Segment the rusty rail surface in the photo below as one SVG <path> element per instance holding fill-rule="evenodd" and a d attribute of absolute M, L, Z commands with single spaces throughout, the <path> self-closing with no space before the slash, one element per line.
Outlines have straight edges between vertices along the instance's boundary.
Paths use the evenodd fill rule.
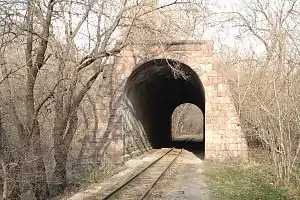
<path fill-rule="evenodd" d="M 165 153 L 140 171 L 114 190 L 108 193 L 102 200 L 115 199 L 121 199 L 116 196 L 123 195 L 122 199 L 132 199 L 141 200 L 145 199 L 152 189 L 168 170 L 175 162 L 181 153 L 182 153 L 183 149 L 178 152 L 176 148 L 171 148 Z M 142 194 L 138 194 L 141 186 L 146 186 L 146 187 Z M 155 173 L 159 173 L 159 175 L 154 177 L 150 170 L 154 170 Z M 164 164 L 163 159 L 167 159 Z M 171 153 L 176 153 L 174 154 Z"/>

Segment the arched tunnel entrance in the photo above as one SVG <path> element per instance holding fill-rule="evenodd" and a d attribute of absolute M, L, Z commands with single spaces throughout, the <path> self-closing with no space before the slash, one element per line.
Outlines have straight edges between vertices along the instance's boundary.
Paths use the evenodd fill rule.
<path fill-rule="evenodd" d="M 132 72 L 127 81 L 125 86 L 124 93 L 127 104 L 130 104 L 134 113 L 135 118 L 140 121 L 153 148 L 173 147 L 189 149 L 197 149 L 204 153 L 205 138 L 205 134 L 203 130 L 203 141 L 176 141 L 172 140 L 172 122 L 171 124 L 172 115 L 176 107 L 185 103 L 190 103 L 196 105 L 202 112 L 204 121 L 205 113 L 205 94 L 203 85 L 195 71 L 185 64 L 171 59 L 155 59 L 140 65 Z M 174 76 L 174 72 L 172 68 L 180 69 L 184 74 L 184 76 Z"/>

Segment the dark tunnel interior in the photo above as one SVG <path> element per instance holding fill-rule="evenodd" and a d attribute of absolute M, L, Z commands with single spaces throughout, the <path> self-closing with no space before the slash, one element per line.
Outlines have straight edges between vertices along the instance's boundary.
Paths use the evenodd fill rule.
<path fill-rule="evenodd" d="M 145 63 L 137 67 L 132 73 L 128 79 L 125 86 L 124 94 L 127 100 L 131 104 L 136 118 L 140 121 L 144 128 L 148 137 L 149 141 L 153 148 L 173 147 L 180 148 L 199 150 L 204 153 L 205 137 L 205 132 L 203 141 L 172 141 L 171 124 L 171 120 L 172 114 L 176 107 L 184 103 L 190 103 L 195 105 L 201 109 L 201 110 L 205 118 L 205 95 L 204 88 L 197 74 L 188 66 L 175 60 L 165 59 L 156 59 Z M 186 79 L 181 76 L 175 78 L 170 66 L 178 68 L 183 71 L 186 76 Z"/>

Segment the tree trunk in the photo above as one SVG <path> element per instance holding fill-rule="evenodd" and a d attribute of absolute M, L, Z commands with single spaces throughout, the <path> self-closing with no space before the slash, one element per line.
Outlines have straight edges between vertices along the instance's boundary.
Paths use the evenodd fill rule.
<path fill-rule="evenodd" d="M 54 156 L 56 164 L 55 167 L 54 172 L 52 176 L 55 181 L 51 186 L 52 195 L 56 196 L 63 193 L 65 189 L 67 186 L 67 174 L 66 167 L 68 151 L 61 145 L 62 146 L 55 146 L 54 149 Z"/>
<path fill-rule="evenodd" d="M 3 126 L 2 124 L 2 120 L 1 109 L 0 111 L 0 159 L 2 171 L 1 182 L 1 190 L 2 198 L 3 200 L 7 200 L 8 179 L 8 175 L 6 165 L 8 163 L 4 162 L 6 161 L 5 157 L 6 143 L 7 142 L 6 139 Z"/>
<path fill-rule="evenodd" d="M 32 182 L 33 189 L 36 199 L 39 200 L 48 199 L 49 195 L 49 191 L 48 187 L 46 171 L 43 159 L 41 145 L 41 141 L 39 124 L 37 119 L 33 119 L 33 125 L 32 129 L 33 137 L 32 145 L 33 151 L 34 156 L 36 156 L 36 159 L 34 163 L 35 170 L 33 173 L 35 174 L 34 178 L 36 178 Z"/>
<path fill-rule="evenodd" d="M 36 159 L 33 163 L 34 169 L 36 170 L 33 174 L 33 179 L 31 184 L 32 184 L 36 199 L 40 200 L 41 199 L 47 199 L 49 195 L 47 179 L 46 174 L 41 148 L 41 144 L 40 131 L 38 119 L 34 116 L 35 112 L 34 103 L 34 88 L 36 77 L 38 72 L 36 68 L 32 67 L 33 68 L 28 68 L 27 79 L 26 99 L 27 127 L 27 134 L 25 135 L 31 136 L 32 139 L 30 143 L 30 148 L 32 148 L 32 153 Z M 29 143 L 28 141 L 24 141 L 24 143 Z"/>
<path fill-rule="evenodd" d="M 51 187 L 51 191 L 53 192 L 53 195 L 58 195 L 62 193 L 65 189 L 66 188 L 68 183 L 67 178 L 67 171 L 66 167 L 69 147 L 73 138 L 74 133 L 76 132 L 78 121 L 77 113 L 77 109 L 76 109 L 69 119 L 69 125 L 65 135 L 60 135 L 60 133 L 56 133 L 54 137 L 54 155 L 55 163 L 56 163 L 53 175 L 53 180 L 56 180 L 56 184 L 55 182 Z M 59 132 L 63 129 L 58 129 Z"/>
<path fill-rule="evenodd" d="M 30 144 L 30 146 L 26 148 L 26 151 L 31 150 L 33 155 L 35 158 L 33 162 L 32 161 L 34 171 L 33 172 L 33 179 L 31 182 L 36 199 L 40 200 L 42 199 L 46 199 L 49 197 L 49 193 L 47 180 L 45 167 L 42 154 L 41 145 L 40 130 L 37 115 L 38 110 L 35 110 L 34 87 L 35 89 L 36 80 L 39 69 L 41 69 L 44 63 L 45 59 L 45 54 L 47 47 L 49 35 L 49 31 L 50 27 L 54 2 L 53 0 L 50 0 L 48 5 L 44 23 L 42 29 L 42 36 L 39 40 L 35 62 L 33 62 L 33 33 L 33 21 L 34 17 L 35 2 L 31 0 L 28 0 L 27 15 L 26 19 L 28 32 L 27 33 L 25 54 L 26 56 L 27 76 L 26 93 L 25 105 L 26 105 L 26 134 L 32 141 L 25 141 L 26 145 Z"/>
<path fill-rule="evenodd" d="M 81 109 L 84 120 L 85 128 L 85 133 L 84 137 L 82 141 L 82 145 L 80 149 L 80 151 L 77 158 L 75 162 L 72 166 L 72 170 L 76 168 L 80 170 L 80 168 L 84 168 L 82 164 L 82 159 L 85 152 L 87 148 L 87 144 L 89 136 L 89 120 L 85 112 L 83 107 L 80 107 Z"/>

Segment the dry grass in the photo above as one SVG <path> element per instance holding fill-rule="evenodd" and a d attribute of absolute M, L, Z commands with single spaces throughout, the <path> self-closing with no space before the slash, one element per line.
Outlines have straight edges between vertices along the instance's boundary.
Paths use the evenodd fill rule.
<path fill-rule="evenodd" d="M 84 191 L 85 190 L 91 185 L 96 183 L 100 183 L 118 173 L 123 170 L 124 170 L 125 166 L 123 165 L 116 165 L 110 161 L 106 160 L 103 165 L 89 169 L 80 173 L 81 174 L 75 174 L 70 177 L 70 181 L 69 186 L 66 190 L 64 194 L 56 198 L 61 200 L 66 199 L 76 193 L 80 191 Z"/>
<path fill-rule="evenodd" d="M 300 187 L 298 178 L 300 175 L 300 165 L 297 166 L 298 168 L 288 186 L 284 186 L 276 185 L 274 181 L 275 179 L 273 167 L 270 162 L 270 158 L 267 153 L 261 149 L 255 149 L 250 151 L 250 163 L 246 165 L 232 166 L 234 165 L 224 165 L 207 163 L 205 169 L 208 184 L 212 192 L 212 199 L 244 200 L 284 200 L 300 199 Z"/>

